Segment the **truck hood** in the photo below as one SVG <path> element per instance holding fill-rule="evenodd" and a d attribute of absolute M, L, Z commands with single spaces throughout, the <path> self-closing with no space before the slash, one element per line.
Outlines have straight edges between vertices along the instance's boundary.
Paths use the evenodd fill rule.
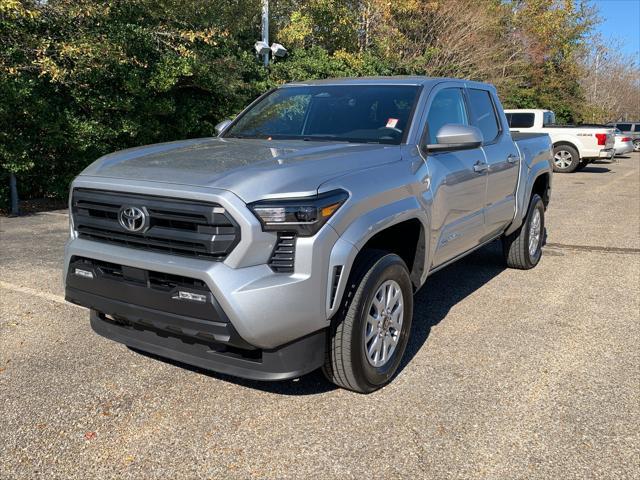
<path fill-rule="evenodd" d="M 348 172 L 401 160 L 400 146 L 391 145 L 336 143 L 302 141 L 208 138 L 158 144 L 130 149 L 103 156 L 83 171 L 81 175 L 149 181 L 225 189 L 233 192 L 247 203 L 267 197 L 282 195 L 299 196 L 314 194 L 322 183 Z"/>

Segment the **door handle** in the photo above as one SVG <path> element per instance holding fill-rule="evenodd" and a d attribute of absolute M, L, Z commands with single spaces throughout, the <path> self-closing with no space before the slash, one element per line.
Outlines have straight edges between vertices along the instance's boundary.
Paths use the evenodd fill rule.
<path fill-rule="evenodd" d="M 511 164 L 515 164 L 519 160 L 519 156 L 511 154 L 509 154 L 507 158 L 507 162 Z"/>
<path fill-rule="evenodd" d="M 486 171 L 488 168 L 488 164 L 480 161 L 477 161 L 473 166 L 473 170 L 480 173 Z"/>

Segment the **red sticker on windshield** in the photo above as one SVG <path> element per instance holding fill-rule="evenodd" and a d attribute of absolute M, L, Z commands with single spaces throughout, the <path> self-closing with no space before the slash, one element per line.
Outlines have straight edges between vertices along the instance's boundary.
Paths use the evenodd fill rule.
<path fill-rule="evenodd" d="M 387 128 L 395 128 L 398 122 L 398 119 L 396 118 L 389 118 L 386 125 Z"/>

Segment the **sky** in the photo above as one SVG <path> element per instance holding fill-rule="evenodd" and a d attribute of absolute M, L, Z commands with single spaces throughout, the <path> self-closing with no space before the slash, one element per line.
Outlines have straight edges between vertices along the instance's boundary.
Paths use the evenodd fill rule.
<path fill-rule="evenodd" d="M 591 3 L 598 8 L 602 22 L 597 28 L 605 39 L 608 38 L 618 39 L 621 44 L 621 49 L 624 54 L 634 56 L 636 60 L 640 64 L 640 0 L 591 0 Z"/>

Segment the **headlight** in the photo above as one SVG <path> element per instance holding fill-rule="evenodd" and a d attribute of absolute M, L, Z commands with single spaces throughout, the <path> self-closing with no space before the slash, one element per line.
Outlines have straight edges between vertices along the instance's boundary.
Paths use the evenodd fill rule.
<path fill-rule="evenodd" d="M 326 223 L 346 200 L 349 195 L 345 190 L 335 190 L 315 196 L 295 199 L 271 200 L 260 201 L 248 205 L 260 221 L 264 231 L 292 231 L 301 236 L 312 236 Z"/>

